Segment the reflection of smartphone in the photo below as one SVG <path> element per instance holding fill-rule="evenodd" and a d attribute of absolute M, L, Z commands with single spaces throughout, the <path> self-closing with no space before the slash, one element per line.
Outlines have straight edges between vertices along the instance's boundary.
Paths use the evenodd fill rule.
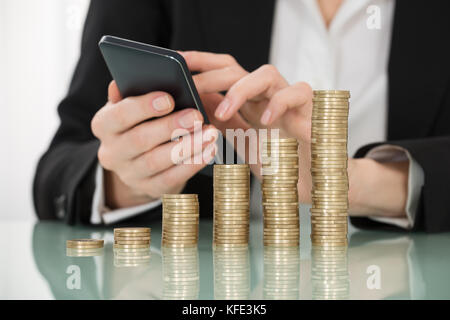
<path fill-rule="evenodd" d="M 172 95 L 175 101 L 175 110 L 179 110 L 187 108 L 197 108 L 203 115 L 206 123 L 208 123 L 207 117 L 187 65 L 183 57 L 175 51 L 111 36 L 103 36 L 99 43 L 99 46 L 108 67 L 112 75 L 118 86 L 120 92 L 123 97 L 142 95 L 154 91 L 163 91 Z"/>

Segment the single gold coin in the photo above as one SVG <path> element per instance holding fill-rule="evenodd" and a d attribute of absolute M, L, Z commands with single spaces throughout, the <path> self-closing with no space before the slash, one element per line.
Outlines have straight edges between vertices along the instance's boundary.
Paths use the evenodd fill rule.
<path fill-rule="evenodd" d="M 114 229 L 114 233 L 118 232 L 123 233 L 150 233 L 151 231 L 151 229 L 146 227 L 135 227 L 131 228 L 116 228 Z"/>
<path fill-rule="evenodd" d="M 114 244 L 114 248 L 119 249 L 134 249 L 145 248 L 149 247 L 149 244 L 143 244 L 137 245 L 139 244 L 134 245 L 130 245 Z"/>
<path fill-rule="evenodd" d="M 150 242 L 150 240 L 137 241 L 123 240 L 115 240 L 114 242 L 115 244 L 130 245 L 140 245 L 149 244 Z"/>
<path fill-rule="evenodd" d="M 164 194 L 163 197 L 163 199 L 168 198 L 169 199 L 176 198 L 174 199 L 183 198 L 191 198 L 198 199 L 198 194 Z"/>

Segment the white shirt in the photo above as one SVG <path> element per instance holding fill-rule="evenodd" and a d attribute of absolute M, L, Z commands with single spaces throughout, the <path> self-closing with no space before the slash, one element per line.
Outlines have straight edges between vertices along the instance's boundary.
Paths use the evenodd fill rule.
<path fill-rule="evenodd" d="M 387 71 L 395 0 L 345 0 L 327 29 L 316 0 L 278 0 L 275 9 L 270 56 L 270 61 L 291 84 L 301 81 L 309 83 L 313 89 L 336 89 L 351 90 L 349 122 L 349 140 L 348 144 L 349 154 L 353 155 L 357 149 L 366 144 L 386 140 L 387 126 L 387 98 L 388 78 Z M 400 151 L 396 148 L 394 154 L 388 145 L 372 150 L 369 156 L 379 161 L 388 160 L 410 160 L 407 219 L 392 219 L 376 218 L 376 220 L 395 224 L 407 228 L 412 226 L 423 179 L 423 171 L 406 150 Z M 97 171 L 97 184 L 93 202 L 92 223 L 106 222 L 111 223 L 133 216 L 159 205 L 160 201 L 137 207 L 110 211 L 103 206 L 103 170 L 99 167 Z M 379 12 L 379 25 L 377 20 Z"/>

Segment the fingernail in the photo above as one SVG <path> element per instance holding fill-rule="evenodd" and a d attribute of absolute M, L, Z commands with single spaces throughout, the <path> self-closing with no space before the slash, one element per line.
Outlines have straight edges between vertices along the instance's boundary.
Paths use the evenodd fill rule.
<path fill-rule="evenodd" d="M 271 113 L 272 114 L 270 110 L 266 110 L 263 114 L 261 118 L 261 122 L 263 125 L 267 125 L 269 122 L 271 117 Z"/>
<path fill-rule="evenodd" d="M 227 112 L 231 105 L 230 100 L 227 98 L 225 98 L 219 105 L 215 113 L 215 116 L 218 118 L 223 118 L 226 112 Z"/>
<path fill-rule="evenodd" d="M 214 158 L 216 149 L 216 145 L 215 144 L 211 144 L 207 146 L 203 152 L 203 159 L 204 163 L 208 163 Z"/>
<path fill-rule="evenodd" d="M 208 142 L 215 142 L 218 138 L 218 130 L 214 129 L 207 129 L 203 134 L 203 138 L 202 136 L 203 143 Z"/>
<path fill-rule="evenodd" d="M 178 121 L 181 126 L 182 127 L 186 129 L 192 128 L 194 126 L 195 122 L 200 120 L 199 118 L 198 120 L 197 113 L 194 111 L 190 111 L 180 117 Z"/>
<path fill-rule="evenodd" d="M 153 100 L 153 108 L 157 111 L 162 111 L 170 109 L 171 105 L 171 102 L 168 96 L 166 95 L 164 95 Z"/>

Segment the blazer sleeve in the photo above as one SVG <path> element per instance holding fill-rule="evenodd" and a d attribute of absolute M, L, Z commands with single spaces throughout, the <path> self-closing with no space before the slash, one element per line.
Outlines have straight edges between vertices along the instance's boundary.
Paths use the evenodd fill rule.
<path fill-rule="evenodd" d="M 88 223 L 95 181 L 94 177 L 99 143 L 91 133 L 90 122 L 94 114 L 107 102 L 107 86 L 112 79 L 98 48 L 98 43 L 102 36 L 106 34 L 122 37 L 163 46 L 168 46 L 170 41 L 170 22 L 167 14 L 168 10 L 166 2 L 157 0 L 135 0 L 131 2 L 120 0 L 92 0 L 87 15 L 82 37 L 81 52 L 67 95 L 58 106 L 60 125 L 48 148 L 39 161 L 34 178 L 33 195 L 36 212 L 40 219 L 62 219 L 71 224 L 78 222 L 84 222 Z"/>
<path fill-rule="evenodd" d="M 397 141 L 392 141 L 367 145 L 358 150 L 355 156 L 357 158 L 363 157 L 372 149 L 377 146 L 384 144 L 396 145 L 408 150 L 414 160 L 422 167 L 425 177 L 425 181 L 421 191 L 420 199 L 415 218 L 413 231 L 439 232 L 450 231 L 450 203 L 449 199 L 450 181 L 450 136 L 442 136 L 440 137 L 434 137 L 418 139 Z M 386 225 L 365 218 L 353 217 L 350 219 L 355 226 L 363 228 L 375 228 L 380 227 L 387 228 Z"/>

